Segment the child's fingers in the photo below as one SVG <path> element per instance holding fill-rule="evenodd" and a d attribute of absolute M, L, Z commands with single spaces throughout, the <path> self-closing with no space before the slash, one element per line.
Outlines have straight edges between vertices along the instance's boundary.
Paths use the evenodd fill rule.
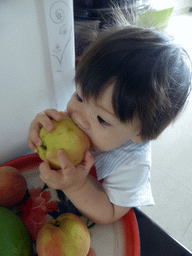
<path fill-rule="evenodd" d="M 74 166 L 68 158 L 66 154 L 63 150 L 59 150 L 57 154 L 61 167 L 63 170 L 67 170 L 65 169 L 71 170 Z M 85 160 L 84 158 L 83 164 L 78 165 L 84 170 L 86 176 L 88 174 L 90 170 L 94 163 L 94 158 L 91 154 L 90 151 L 87 151 L 85 155 Z"/>
<path fill-rule="evenodd" d="M 48 109 L 43 112 L 39 113 L 33 121 L 32 121 L 29 129 L 28 140 L 29 147 L 34 151 L 36 151 L 36 147 L 41 145 L 42 143 L 39 137 L 39 132 L 42 126 L 50 132 L 54 129 L 54 126 L 51 120 L 52 119 L 58 121 L 62 119 L 62 114 L 57 111 L 57 110 L 52 109 Z"/>
<path fill-rule="evenodd" d="M 69 115 L 66 111 L 62 112 L 64 111 L 60 111 L 58 112 L 62 114 L 62 116 L 69 116 Z"/>
<path fill-rule="evenodd" d="M 37 152 L 37 146 L 40 146 L 42 144 L 41 140 L 38 135 L 38 132 L 34 130 L 30 132 L 29 132 L 27 140 L 28 142 L 29 147 L 32 151 Z"/>
<path fill-rule="evenodd" d="M 34 120 L 31 124 L 29 128 L 28 139 L 27 137 L 29 147 L 34 151 L 36 151 L 36 147 L 41 145 L 42 143 L 40 138 L 39 137 L 39 131 L 41 127 L 39 123 L 38 123 Z"/>
<path fill-rule="evenodd" d="M 73 163 L 69 160 L 66 154 L 63 150 L 59 150 L 57 154 L 61 167 L 61 169 L 66 170 L 66 169 L 70 170 L 75 167 L 74 166 Z M 84 168 L 82 168 L 86 173 L 90 173 L 89 172 L 94 163 L 94 158 L 91 154 L 90 151 L 87 151 L 85 157 L 83 164 L 78 165 Z"/>
<path fill-rule="evenodd" d="M 28 140 L 28 144 L 30 149 L 34 152 L 37 152 L 37 147 L 32 141 Z"/>
<path fill-rule="evenodd" d="M 77 167 L 74 166 L 68 158 L 66 154 L 63 150 L 59 150 L 57 154 L 61 166 L 61 170 L 52 170 L 47 160 L 39 165 L 40 172 L 40 176 L 41 180 L 45 182 L 49 187 L 56 189 L 62 189 L 74 191 L 80 189 L 85 182 L 90 169 L 94 162 L 94 159 L 90 152 L 86 154 L 84 164 L 81 164 Z"/>
<path fill-rule="evenodd" d="M 40 173 L 40 177 L 43 182 L 44 180 L 44 182 L 49 184 L 52 188 L 57 188 L 58 184 L 58 181 L 61 181 L 60 173 L 56 171 L 51 169 L 49 164 L 48 161 L 44 161 L 46 162 L 41 163 L 39 167 Z"/>
<path fill-rule="evenodd" d="M 54 109 L 48 109 L 42 112 L 42 113 L 48 116 L 48 117 L 57 121 L 60 121 L 62 118 L 62 112 L 58 111 Z"/>
<path fill-rule="evenodd" d="M 85 155 L 85 159 L 84 164 L 85 171 L 89 173 L 89 172 L 91 168 L 94 164 L 94 160 L 95 161 L 93 156 L 91 155 L 90 151 L 87 151 Z"/>
<path fill-rule="evenodd" d="M 61 169 L 65 170 L 69 168 L 73 168 L 74 166 L 68 158 L 66 154 L 63 150 L 59 150 L 57 153 L 58 158 L 61 166 Z"/>
<path fill-rule="evenodd" d="M 35 125 L 40 125 L 44 127 L 48 132 L 51 132 L 53 130 L 54 126 L 51 120 L 52 119 L 57 120 L 55 121 L 60 121 L 62 118 L 62 114 L 57 111 L 58 110 L 53 109 L 49 109 L 47 110 L 46 110 L 42 112 L 37 115 L 34 121 L 35 121 Z"/>

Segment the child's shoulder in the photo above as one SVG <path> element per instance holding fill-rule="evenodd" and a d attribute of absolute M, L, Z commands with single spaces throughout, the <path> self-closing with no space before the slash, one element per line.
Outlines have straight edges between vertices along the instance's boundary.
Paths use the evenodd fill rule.
<path fill-rule="evenodd" d="M 151 150 L 151 143 L 152 142 L 148 141 L 137 143 L 135 143 L 130 140 L 129 140 L 118 148 L 115 150 L 120 151 L 126 151 L 128 153 L 132 153 L 137 152 L 137 153 L 141 152 L 140 153 Z"/>
<path fill-rule="evenodd" d="M 149 141 L 141 143 L 133 143 L 132 141 L 128 141 L 116 149 L 106 152 L 100 152 L 99 154 L 95 155 L 95 165 L 97 172 L 98 179 L 102 179 L 116 171 L 123 166 L 128 166 L 126 167 L 132 166 L 135 162 L 138 164 L 149 164 L 150 166 L 151 158 L 151 144 Z"/>

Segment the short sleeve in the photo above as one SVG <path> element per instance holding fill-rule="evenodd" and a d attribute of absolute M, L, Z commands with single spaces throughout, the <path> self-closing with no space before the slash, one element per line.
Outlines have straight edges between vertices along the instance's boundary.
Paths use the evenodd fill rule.
<path fill-rule="evenodd" d="M 121 166 L 121 167 L 110 175 L 104 178 L 103 187 L 111 202 L 116 205 L 124 207 L 139 207 L 145 205 L 154 205 L 154 200 L 152 195 L 151 186 L 151 180 L 150 173 L 151 163 L 150 159 L 147 160 L 146 158 L 142 159 L 143 157 L 142 155 L 128 165 Z"/>

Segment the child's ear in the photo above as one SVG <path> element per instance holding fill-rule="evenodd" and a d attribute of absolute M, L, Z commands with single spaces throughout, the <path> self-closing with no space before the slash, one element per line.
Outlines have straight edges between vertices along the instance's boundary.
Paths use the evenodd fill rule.
<path fill-rule="evenodd" d="M 140 133 L 138 134 L 133 138 L 131 139 L 134 143 L 138 143 L 142 142 L 142 139 Z"/>

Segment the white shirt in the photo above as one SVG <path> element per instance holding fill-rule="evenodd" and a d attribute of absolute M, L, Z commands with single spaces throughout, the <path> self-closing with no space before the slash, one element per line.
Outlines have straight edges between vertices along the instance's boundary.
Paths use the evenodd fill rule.
<path fill-rule="evenodd" d="M 151 142 L 134 143 L 130 140 L 121 146 L 113 150 L 106 152 L 92 152 L 95 158 L 95 164 L 98 180 L 104 179 L 103 183 L 103 187 L 111 202 L 116 205 L 124 207 L 139 207 L 145 205 L 153 205 L 154 201 L 152 196 L 150 180 L 151 158 Z"/>

